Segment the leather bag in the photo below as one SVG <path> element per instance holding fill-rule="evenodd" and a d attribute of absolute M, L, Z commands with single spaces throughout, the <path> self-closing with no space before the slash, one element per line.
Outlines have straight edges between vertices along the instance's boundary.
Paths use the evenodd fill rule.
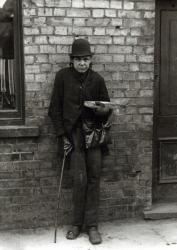
<path fill-rule="evenodd" d="M 85 120 L 84 122 L 83 120 L 83 129 L 85 141 L 86 149 L 91 148 L 92 148 L 109 144 L 111 144 L 111 140 L 110 131 L 111 123 L 109 122 L 103 123 L 99 126 L 100 127 L 96 126 L 95 122 L 89 120 Z"/>

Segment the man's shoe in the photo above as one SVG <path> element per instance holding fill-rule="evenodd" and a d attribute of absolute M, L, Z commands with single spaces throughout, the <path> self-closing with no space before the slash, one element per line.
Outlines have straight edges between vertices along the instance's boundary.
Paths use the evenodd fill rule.
<path fill-rule="evenodd" d="M 88 229 L 89 241 L 93 244 L 100 244 L 102 241 L 101 236 L 96 227 L 91 227 Z"/>
<path fill-rule="evenodd" d="M 79 236 L 80 232 L 80 227 L 78 226 L 72 226 L 70 230 L 67 232 L 66 237 L 66 238 L 71 240 L 75 239 Z"/>

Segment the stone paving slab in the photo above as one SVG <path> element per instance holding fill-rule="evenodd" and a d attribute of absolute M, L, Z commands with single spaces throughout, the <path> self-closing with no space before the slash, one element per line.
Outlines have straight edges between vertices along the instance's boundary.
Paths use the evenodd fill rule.
<path fill-rule="evenodd" d="M 61 226 L 58 228 L 57 239 L 57 243 L 53 243 L 54 237 L 54 228 L 42 229 L 37 229 L 9 231 L 3 232 L 5 231 L 0 231 L 0 250 L 120 250 L 127 250 L 131 249 L 136 250 L 143 249 L 171 249 L 177 249 L 177 219 L 155 220 L 157 221 L 148 220 L 132 219 L 130 220 L 118 220 L 110 222 L 101 223 L 99 227 L 103 239 L 103 243 L 99 245 L 92 245 L 88 240 L 88 235 L 83 233 L 75 240 L 67 240 L 65 237 L 66 231 L 67 233 L 68 226 Z"/>

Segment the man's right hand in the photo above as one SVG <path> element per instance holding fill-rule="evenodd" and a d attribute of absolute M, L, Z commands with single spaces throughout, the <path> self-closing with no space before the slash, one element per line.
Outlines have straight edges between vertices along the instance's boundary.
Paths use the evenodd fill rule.
<path fill-rule="evenodd" d="M 66 136 L 62 136 L 63 142 L 63 147 L 65 156 L 66 156 L 71 152 L 73 148 L 72 144 Z"/>

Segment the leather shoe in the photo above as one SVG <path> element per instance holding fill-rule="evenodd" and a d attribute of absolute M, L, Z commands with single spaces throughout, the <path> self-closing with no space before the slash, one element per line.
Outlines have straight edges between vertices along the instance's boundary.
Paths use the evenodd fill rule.
<path fill-rule="evenodd" d="M 89 241 L 93 244 L 100 244 L 102 241 L 101 236 L 96 227 L 91 227 L 88 229 Z"/>
<path fill-rule="evenodd" d="M 79 236 L 80 232 L 80 227 L 78 226 L 72 226 L 71 228 L 67 233 L 66 238 L 71 240 L 75 239 Z"/>

